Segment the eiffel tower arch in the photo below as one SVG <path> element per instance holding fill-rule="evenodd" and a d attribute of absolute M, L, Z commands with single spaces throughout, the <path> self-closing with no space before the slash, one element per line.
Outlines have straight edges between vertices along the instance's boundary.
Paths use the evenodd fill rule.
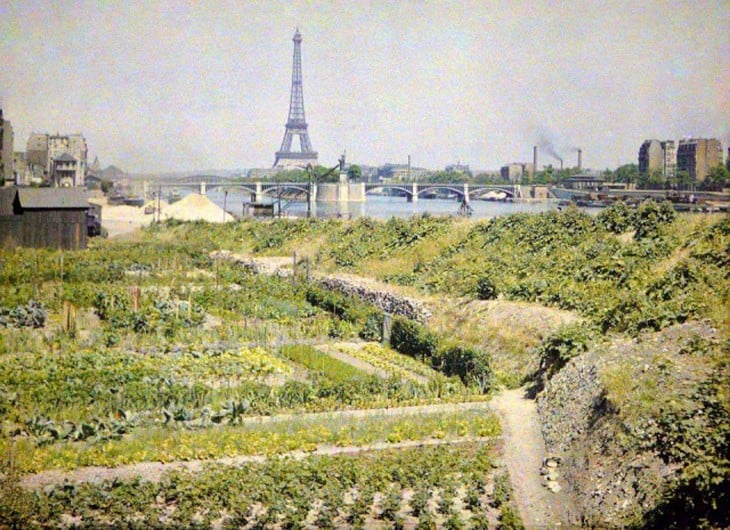
<path fill-rule="evenodd" d="M 292 79 L 289 114 L 281 147 L 275 154 L 274 168 L 305 167 L 309 164 L 316 165 L 318 157 L 317 152 L 313 150 L 308 134 L 304 108 L 303 89 L 303 80 L 301 62 L 301 47 L 302 37 L 297 27 L 293 39 L 294 45 Z M 292 151 L 293 136 L 299 136 L 300 151 Z"/>

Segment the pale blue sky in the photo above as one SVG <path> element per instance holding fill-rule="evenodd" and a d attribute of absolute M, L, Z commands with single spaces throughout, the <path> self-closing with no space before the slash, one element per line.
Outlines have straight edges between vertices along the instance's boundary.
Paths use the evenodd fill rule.
<path fill-rule="evenodd" d="M 530 161 L 534 143 L 551 141 L 568 163 L 575 164 L 573 147 L 583 147 L 585 166 L 601 168 L 634 161 L 644 138 L 677 139 L 687 136 L 719 136 L 726 151 L 730 136 L 730 4 L 726 1 L 664 2 L 660 1 L 488 2 L 285 1 L 235 2 L 34 2 L 10 0 L 0 4 L 0 105 L 16 131 L 16 150 L 23 149 L 30 132 L 84 132 L 92 159 L 97 154 L 103 165 L 114 164 L 134 173 L 193 169 L 270 167 L 282 138 L 288 110 L 291 76 L 292 36 L 297 25 L 303 36 L 304 101 L 311 139 L 323 165 L 332 165 L 346 148 L 349 161 L 371 165 L 405 161 L 411 153 L 414 165 L 436 168 L 458 161 L 485 170 L 516 160 Z M 550 161 L 543 151 L 540 164 Z"/>

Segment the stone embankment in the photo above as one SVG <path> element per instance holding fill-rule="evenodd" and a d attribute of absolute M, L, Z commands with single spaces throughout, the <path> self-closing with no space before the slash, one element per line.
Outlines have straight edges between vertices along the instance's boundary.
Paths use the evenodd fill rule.
<path fill-rule="evenodd" d="M 337 292 L 345 296 L 358 298 L 390 314 L 405 317 L 424 324 L 431 317 L 431 312 L 424 302 L 398 293 L 388 286 L 374 280 L 359 277 L 340 274 L 336 275 L 326 275 L 319 273 L 311 273 L 311 281 L 325 289 Z M 211 254 L 212 259 L 230 259 L 257 274 L 272 275 L 287 277 L 292 275 L 293 258 L 284 257 L 252 257 L 233 254 L 227 251 L 219 251 Z"/>
<path fill-rule="evenodd" d="M 423 302 L 392 291 L 378 282 L 342 275 L 335 276 L 318 276 L 313 279 L 325 289 L 335 291 L 349 297 L 356 297 L 390 314 L 402 316 L 424 324 L 432 314 Z"/>
<path fill-rule="evenodd" d="M 680 325 L 637 339 L 617 339 L 610 343 L 599 345 L 572 360 L 559 372 L 549 380 L 537 400 L 542 429 L 547 451 L 562 457 L 562 485 L 570 490 L 580 511 L 579 518 L 583 526 L 604 528 L 623 527 L 640 524 L 644 515 L 655 508 L 677 472 L 677 466 L 667 465 L 654 450 L 655 434 L 655 416 L 659 400 L 681 400 L 684 393 L 707 377 L 707 367 L 698 366 L 692 356 L 684 354 L 690 340 L 711 338 L 716 331 L 700 322 Z M 664 396 L 656 395 L 664 387 Z"/>

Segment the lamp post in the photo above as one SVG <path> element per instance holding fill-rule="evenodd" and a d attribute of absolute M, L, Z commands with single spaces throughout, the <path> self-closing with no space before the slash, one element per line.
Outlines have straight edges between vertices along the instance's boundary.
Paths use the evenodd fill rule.
<path fill-rule="evenodd" d="M 307 200 L 307 218 L 311 218 L 311 212 L 312 190 L 312 166 L 310 162 L 306 167 L 308 177 Z"/>

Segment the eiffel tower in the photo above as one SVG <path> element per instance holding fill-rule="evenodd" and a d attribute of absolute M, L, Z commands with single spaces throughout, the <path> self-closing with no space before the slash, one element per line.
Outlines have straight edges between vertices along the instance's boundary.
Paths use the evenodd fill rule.
<path fill-rule="evenodd" d="M 316 166 L 317 158 L 317 152 L 313 150 L 308 134 L 304 108 L 301 60 L 301 47 L 302 37 L 297 27 L 293 39 L 294 45 L 292 82 L 289 115 L 283 140 L 280 149 L 275 156 L 274 168 L 297 167 L 304 167 L 310 163 Z M 301 152 L 292 151 L 292 140 L 294 135 L 299 136 Z"/>

